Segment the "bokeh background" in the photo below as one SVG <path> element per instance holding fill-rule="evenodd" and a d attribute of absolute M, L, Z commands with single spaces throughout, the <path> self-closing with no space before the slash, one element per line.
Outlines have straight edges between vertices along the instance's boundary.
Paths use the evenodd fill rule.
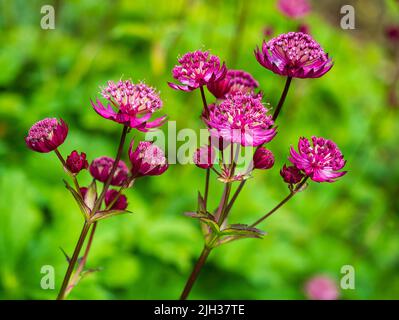
<path fill-rule="evenodd" d="M 46 1 L 0 0 L 0 299 L 55 299 L 67 266 L 60 247 L 71 254 L 81 228 L 82 218 L 74 201 L 62 183 L 64 174 L 55 155 L 33 153 L 25 147 L 24 138 L 31 124 L 45 117 L 62 117 L 69 124 L 70 134 L 60 150 L 65 156 L 74 149 L 85 151 L 90 159 L 103 155 L 114 156 L 121 127 L 96 115 L 90 105 L 90 99 L 98 95 L 100 85 L 111 79 L 130 78 L 134 81 L 144 80 L 160 90 L 169 119 L 177 121 L 177 128 L 203 128 L 198 117 L 201 107 L 199 92 L 185 93 L 174 91 L 166 85 L 178 55 L 197 49 L 209 49 L 226 61 L 228 67 L 244 69 L 254 75 L 272 106 L 277 103 L 285 80 L 261 67 L 253 56 L 253 49 L 269 36 L 270 27 L 274 35 L 296 30 L 300 24 L 307 24 L 312 35 L 334 59 L 335 67 L 321 79 L 295 80 L 279 122 L 279 134 L 269 146 L 276 156 L 275 168 L 266 172 L 256 172 L 242 193 L 231 216 L 231 222 L 249 223 L 276 204 L 288 191 L 279 174 L 279 169 L 286 161 L 290 144 L 295 144 L 300 136 L 321 135 L 336 141 L 346 156 L 348 175 L 333 184 L 312 184 L 261 227 L 269 233 L 263 240 L 251 239 L 235 242 L 215 250 L 189 297 L 207 299 L 305 299 L 303 287 L 308 279 L 320 274 L 327 275 L 339 283 L 342 265 L 352 265 L 356 272 L 356 290 L 341 290 L 341 299 L 394 299 L 399 297 L 399 183 L 399 120 L 397 99 L 399 64 L 397 42 L 386 37 L 385 27 L 398 22 L 399 8 L 397 1 L 312 1 L 312 13 L 298 21 L 282 15 L 273 0 L 220 1 L 178 0 Z M 100 223 L 89 259 L 88 268 L 102 267 L 102 271 L 87 276 L 72 293 L 72 299 L 177 299 L 204 243 L 198 222 L 184 216 L 183 212 L 195 209 L 197 192 L 203 188 L 204 172 L 192 165 L 173 165 L 163 176 L 139 180 L 128 195 L 132 215 L 116 217 Z M 356 9 L 356 30 L 340 29 L 340 6 L 351 3 Z M 56 30 L 42 30 L 40 7 L 46 4 L 54 5 L 56 15 Z M 55 266 L 56 290 L 43 290 L 40 286 L 42 265 Z M 220 184 L 213 181 L 210 202 L 216 206 L 222 190 Z M 91 180 L 86 171 L 82 176 L 84 185 Z"/>

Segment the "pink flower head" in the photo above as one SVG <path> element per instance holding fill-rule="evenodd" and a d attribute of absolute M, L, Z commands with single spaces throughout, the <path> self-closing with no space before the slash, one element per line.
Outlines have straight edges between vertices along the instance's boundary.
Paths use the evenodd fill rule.
<path fill-rule="evenodd" d="M 78 174 L 81 170 L 89 168 L 88 167 L 88 162 L 86 159 L 86 154 L 83 152 L 80 154 L 75 150 L 71 152 L 71 154 L 67 157 L 66 162 L 66 166 L 69 171 L 74 174 Z"/>
<path fill-rule="evenodd" d="M 312 144 L 308 139 L 303 137 L 299 139 L 298 147 L 299 153 L 297 153 L 293 147 L 291 147 L 289 160 L 299 169 L 301 170 L 314 181 L 319 182 L 333 182 L 338 178 L 346 174 L 346 171 L 339 172 L 345 165 L 346 161 L 343 159 L 343 155 L 334 142 L 320 137 L 312 136 Z"/>
<path fill-rule="evenodd" d="M 109 157 L 104 156 L 94 159 L 90 165 L 89 170 L 92 176 L 96 179 L 102 182 L 106 182 L 110 174 L 115 161 L 115 160 Z M 121 186 L 127 181 L 129 173 L 128 167 L 126 165 L 122 160 L 120 160 L 116 170 L 111 181 L 111 185 L 116 186 Z"/>
<path fill-rule="evenodd" d="M 274 164 L 275 159 L 273 153 L 269 150 L 264 147 L 259 147 L 255 152 L 253 156 L 253 160 L 254 168 L 258 169 L 262 169 L 264 170 L 272 168 Z"/>
<path fill-rule="evenodd" d="M 332 68 L 333 64 L 332 59 L 325 53 L 321 47 L 310 35 L 299 32 L 289 32 L 272 39 L 267 42 L 263 42 L 262 49 L 257 48 L 255 51 L 256 58 L 261 65 L 277 74 L 284 76 L 298 78 L 317 78 L 322 76 Z"/>
<path fill-rule="evenodd" d="M 304 174 L 299 169 L 294 166 L 288 166 L 284 165 L 280 172 L 280 174 L 286 183 L 291 184 L 296 184 L 300 182 L 304 178 Z"/>
<path fill-rule="evenodd" d="M 140 141 L 135 151 L 133 148 L 134 141 L 132 141 L 130 145 L 129 152 L 129 156 L 132 166 L 132 175 L 135 177 L 149 176 L 160 175 L 165 172 L 168 168 L 168 163 L 163 150 L 156 145 L 152 142 L 146 141 Z"/>
<path fill-rule="evenodd" d="M 267 115 L 268 109 L 264 107 L 259 96 L 254 96 L 249 93 L 245 94 L 238 92 L 234 95 L 229 95 L 220 105 L 209 105 L 210 112 L 209 116 L 203 118 L 209 129 L 211 136 L 215 138 L 221 138 L 225 141 L 234 143 L 238 143 L 244 146 L 258 146 L 271 141 L 276 134 L 275 128 L 270 128 L 274 123 L 271 115 Z"/>
<path fill-rule="evenodd" d="M 118 198 L 111 207 L 110 209 L 113 210 L 124 210 L 126 209 L 128 204 L 127 199 L 125 195 L 120 195 Z M 115 200 L 116 196 L 120 193 L 116 190 L 111 189 L 106 192 L 106 193 L 104 201 L 105 201 L 105 204 L 107 207 Z"/>
<path fill-rule="evenodd" d="M 216 155 L 214 150 L 212 146 L 210 145 L 208 146 L 204 146 L 196 150 L 193 157 L 193 160 L 196 166 L 203 169 L 207 169 L 213 167 L 215 160 Z"/>
<path fill-rule="evenodd" d="M 227 71 L 225 64 L 221 64 L 219 57 L 210 54 L 209 51 L 202 51 L 198 50 L 193 52 L 188 52 L 178 59 L 179 64 L 174 67 L 172 72 L 175 79 L 179 81 L 181 85 L 168 82 L 168 85 L 172 88 L 178 90 L 191 91 L 212 82 L 217 81 L 223 78 Z"/>
<path fill-rule="evenodd" d="M 228 70 L 225 77 L 221 80 L 213 82 L 208 83 L 207 86 L 208 90 L 218 99 L 223 99 L 229 94 L 235 95 L 234 94 L 239 91 L 245 93 L 253 93 L 254 89 L 258 87 L 259 83 L 253 78 L 251 74 L 241 70 Z"/>
<path fill-rule="evenodd" d="M 43 153 L 47 153 L 56 149 L 64 142 L 67 136 L 68 132 L 68 127 L 66 123 L 61 119 L 59 120 L 55 118 L 46 118 L 41 120 L 36 123 L 31 127 L 25 140 L 27 146 L 31 149 L 35 151 Z"/>
<path fill-rule="evenodd" d="M 310 12 L 311 8 L 309 3 L 308 0 L 279 0 L 278 3 L 278 9 L 285 15 L 293 19 L 301 18 Z"/>
<path fill-rule="evenodd" d="M 308 280 L 305 286 L 305 292 L 307 297 L 312 300 L 337 300 L 339 297 L 339 292 L 338 287 L 335 281 L 329 277 L 323 275 L 319 275 L 311 278 Z"/>
<path fill-rule="evenodd" d="M 163 124 L 165 116 L 156 119 L 150 122 L 149 121 L 153 113 L 162 107 L 162 102 L 157 92 L 152 88 L 143 83 L 138 84 L 134 84 L 129 80 L 116 82 L 108 81 L 107 86 L 101 92 L 102 96 L 110 102 L 107 106 L 104 106 L 98 98 L 95 104 L 92 100 L 91 102 L 94 109 L 99 115 L 103 117 L 136 129 L 145 132 L 152 128 L 158 127 Z"/>

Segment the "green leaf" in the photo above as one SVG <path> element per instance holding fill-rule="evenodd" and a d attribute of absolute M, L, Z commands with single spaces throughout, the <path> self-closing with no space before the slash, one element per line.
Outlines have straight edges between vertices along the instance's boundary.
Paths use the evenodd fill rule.
<path fill-rule="evenodd" d="M 85 204 L 90 208 L 90 211 L 93 210 L 95 203 L 97 199 L 97 192 L 96 181 L 93 179 L 92 183 L 90 184 L 86 193 L 84 199 Z"/>
<path fill-rule="evenodd" d="M 71 193 L 75 199 L 82 213 L 85 220 L 88 220 L 90 216 L 91 212 L 91 210 L 85 203 L 81 197 L 75 190 L 76 189 L 72 188 L 66 180 L 63 180 L 66 186 L 66 187 Z"/>
<path fill-rule="evenodd" d="M 103 211 L 99 211 L 91 217 L 91 221 L 97 221 L 114 216 L 124 214 L 130 213 L 129 214 L 133 213 L 127 210 L 105 210 Z"/>

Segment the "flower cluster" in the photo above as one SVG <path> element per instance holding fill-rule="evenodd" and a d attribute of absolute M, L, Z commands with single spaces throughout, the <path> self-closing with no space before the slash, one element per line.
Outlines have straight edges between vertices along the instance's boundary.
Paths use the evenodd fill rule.
<path fill-rule="evenodd" d="M 160 126 L 166 117 L 159 118 L 153 121 L 149 121 L 153 113 L 162 107 L 162 102 L 157 92 L 152 88 L 143 83 L 133 84 L 130 80 L 115 82 L 109 81 L 106 87 L 101 92 L 102 96 L 110 103 L 105 107 L 99 99 L 92 103 L 94 110 L 103 117 L 114 121 L 123 125 L 122 133 L 116 157 L 102 156 L 95 159 L 89 164 L 85 152 L 72 151 L 65 160 L 58 148 L 66 139 L 68 132 L 68 127 L 62 119 L 48 118 L 39 121 L 31 127 L 25 140 L 28 147 L 35 151 L 43 153 L 54 151 L 65 169 L 73 181 L 73 187 L 65 180 L 66 186 L 76 201 L 85 219 L 84 227 L 79 241 L 72 256 L 68 261 L 69 265 L 58 298 L 63 300 L 69 293 L 71 288 L 75 287 L 81 274 L 76 277 L 71 277 L 73 270 L 84 270 L 90 243 L 85 250 L 85 258 L 78 259 L 82 246 L 90 228 L 92 228 L 91 237 L 93 237 L 96 223 L 101 220 L 112 216 L 127 213 L 128 202 L 124 190 L 133 186 L 135 179 L 146 176 L 159 175 L 167 170 L 168 164 L 162 149 L 156 146 L 151 142 L 141 141 L 135 151 L 132 150 L 133 140 L 129 152 L 130 167 L 121 159 L 127 134 L 134 128 L 140 131 L 145 131 Z M 93 179 L 92 183 L 88 186 L 80 186 L 78 176 L 83 169 L 88 169 Z M 97 183 L 103 183 L 101 194 L 97 192 Z M 118 186 L 118 190 L 111 188 Z"/>
<path fill-rule="evenodd" d="M 96 103 L 92 101 L 92 105 L 95 111 L 101 116 L 105 118 L 135 129 L 145 132 L 152 128 L 158 127 L 164 123 L 165 116 L 149 121 L 153 113 L 162 107 L 162 102 L 157 92 L 152 88 L 143 83 L 135 84 L 128 80 L 116 82 L 109 81 L 106 87 L 102 89 L 101 93 L 104 98 L 109 101 L 108 105 L 104 106 L 99 99 L 96 99 Z"/>
<path fill-rule="evenodd" d="M 211 136 L 221 138 L 226 141 L 240 144 L 243 146 L 259 146 L 272 140 L 276 134 L 275 128 L 271 128 L 274 123 L 271 116 L 267 114 L 268 110 L 261 102 L 261 97 L 252 95 L 248 93 L 237 92 L 236 94 L 230 95 L 218 105 L 214 104 L 209 106 L 209 117 L 203 117 L 209 129 Z"/>
<path fill-rule="evenodd" d="M 61 119 L 59 120 L 55 118 L 46 118 L 41 120 L 36 123 L 31 127 L 25 140 L 28 147 L 33 150 L 38 152 L 45 153 L 56 150 L 65 140 L 67 136 L 68 132 L 68 127 L 66 123 Z"/>
<path fill-rule="evenodd" d="M 316 78 L 320 77 L 329 71 L 333 65 L 332 61 L 317 42 L 309 35 L 301 32 L 291 32 L 281 35 L 266 42 L 264 42 L 261 49 L 257 48 L 255 51 L 256 58 L 261 65 L 279 75 L 295 78 Z"/>
<path fill-rule="evenodd" d="M 304 137 L 300 138 L 298 145 L 298 153 L 292 146 L 290 150 L 290 157 L 289 159 L 295 167 L 303 172 L 307 176 L 314 181 L 319 182 L 333 182 L 338 178 L 346 174 L 346 171 L 340 171 L 345 165 L 346 161 L 345 161 L 341 152 L 335 143 L 330 140 L 325 139 L 321 137 L 317 137 L 313 136 L 311 141 Z"/>
<path fill-rule="evenodd" d="M 227 71 L 225 64 L 221 64 L 220 59 L 216 56 L 211 54 L 207 51 L 203 52 L 198 50 L 193 52 L 188 52 L 178 59 L 179 64 L 172 69 L 173 77 L 181 83 L 181 84 L 168 83 L 170 87 L 177 90 L 190 91 L 206 85 L 209 83 L 223 79 Z"/>

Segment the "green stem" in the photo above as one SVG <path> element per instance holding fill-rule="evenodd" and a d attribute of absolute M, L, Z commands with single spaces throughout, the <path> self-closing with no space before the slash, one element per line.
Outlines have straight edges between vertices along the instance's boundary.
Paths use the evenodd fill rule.
<path fill-rule="evenodd" d="M 76 263 L 88 232 L 91 225 L 87 222 L 85 222 L 76 246 L 75 247 L 72 258 L 70 259 L 67 271 L 64 277 L 64 278 L 60 291 L 58 295 L 57 300 L 63 300 L 65 297 L 65 293 L 71 276 Z"/>
<path fill-rule="evenodd" d="M 261 223 L 262 222 L 274 213 L 286 203 L 296 194 L 298 193 L 307 181 L 308 177 L 307 177 L 294 189 L 296 190 L 292 190 L 288 196 L 284 198 L 281 202 L 270 211 L 255 222 L 254 223 L 250 225 L 250 227 L 254 227 Z"/>
<path fill-rule="evenodd" d="M 205 185 L 204 196 L 204 200 L 205 210 L 207 210 L 207 202 L 209 190 L 210 171 L 209 167 L 207 170 L 206 168 L 206 174 Z"/>
<path fill-rule="evenodd" d="M 208 247 L 205 246 L 197 262 L 194 267 L 193 271 L 188 279 L 180 298 L 180 300 L 186 300 L 196 280 L 210 253 L 212 249 Z"/>
<path fill-rule="evenodd" d="M 72 290 L 77 284 L 79 280 L 79 278 L 86 264 L 89 252 L 90 251 L 94 236 L 97 226 L 97 221 L 93 223 L 93 224 L 85 251 L 81 261 L 79 264 L 77 269 L 73 277 L 71 282 L 67 287 L 65 293 L 64 298 L 68 298 L 67 297 Z"/>

